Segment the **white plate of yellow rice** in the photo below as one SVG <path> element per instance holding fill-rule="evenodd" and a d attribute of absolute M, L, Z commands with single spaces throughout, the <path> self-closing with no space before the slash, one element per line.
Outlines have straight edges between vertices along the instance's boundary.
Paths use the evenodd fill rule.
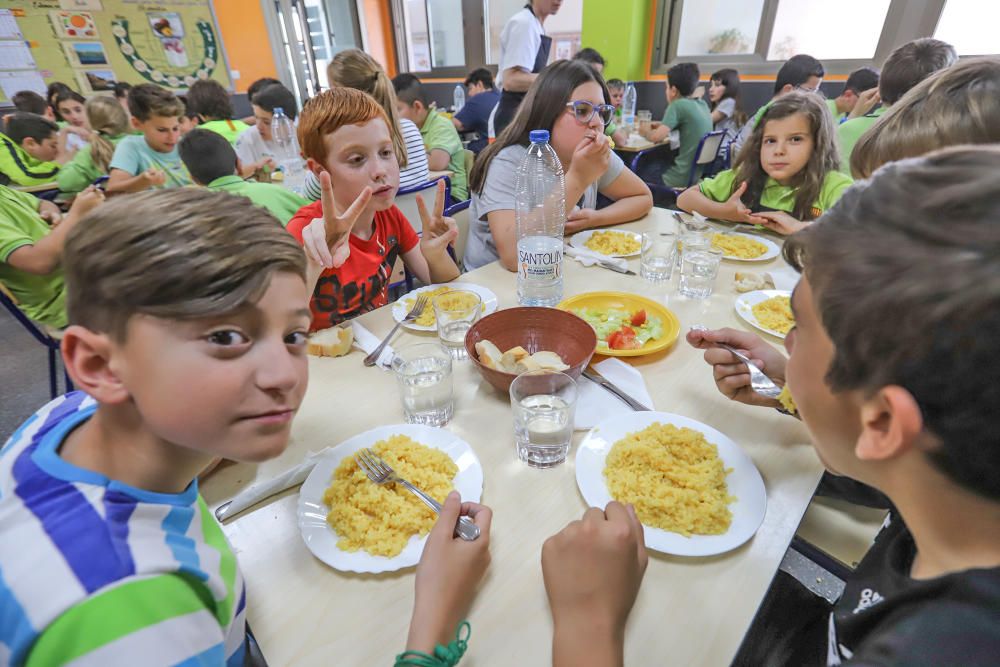
<path fill-rule="evenodd" d="M 641 252 L 641 235 L 636 232 L 616 229 L 589 229 L 578 232 L 571 237 L 569 243 L 571 247 L 588 251 L 614 258 L 638 256 Z"/>
<path fill-rule="evenodd" d="M 426 534 L 411 534 L 399 553 L 391 557 L 374 555 L 365 549 L 347 550 L 338 545 L 351 537 L 338 535 L 327 520 L 333 509 L 323 499 L 341 462 L 349 466 L 354 453 L 363 448 L 401 436 L 432 450 L 440 450 L 448 457 L 457 469 L 451 483 L 465 501 L 477 502 L 482 498 L 483 472 L 479 459 L 468 443 L 445 429 L 413 424 L 403 424 L 378 427 L 350 438 L 332 449 L 320 459 L 300 489 L 298 508 L 298 524 L 306 545 L 316 557 L 337 570 L 370 573 L 393 571 L 417 565 L 426 540 Z M 436 520 L 436 514 L 416 497 L 400 485 L 377 485 L 363 478 L 363 473 L 358 470 L 352 496 L 340 509 L 351 513 L 353 522 L 369 522 L 368 526 L 357 524 L 357 531 L 369 545 L 383 545 L 393 527 L 397 533 L 409 525 L 420 524 L 427 530 Z M 391 526 L 380 526 L 373 523 L 366 512 L 391 508 L 395 511 Z M 447 492 L 435 493 L 425 487 L 426 491 L 442 503 Z M 420 480 L 410 479 L 419 485 Z"/>
<path fill-rule="evenodd" d="M 780 246 L 770 239 L 761 236 L 736 232 L 717 232 L 713 235 L 712 242 L 713 246 L 723 251 L 723 257 L 727 260 L 742 262 L 762 262 L 774 260 L 781 252 Z"/>
<path fill-rule="evenodd" d="M 406 328 L 417 331 L 436 331 L 436 326 L 433 307 L 430 301 L 435 295 L 450 291 L 460 290 L 473 292 L 479 295 L 482 303 L 481 317 L 495 312 L 498 307 L 498 298 L 494 292 L 487 288 L 479 285 L 468 283 L 446 283 L 426 286 L 415 289 L 404 295 L 392 304 L 392 314 L 395 322 L 402 322 L 406 315 L 413 306 L 418 295 L 429 292 L 429 300 L 418 320 L 402 324 Z"/>
<path fill-rule="evenodd" d="M 794 324 L 789 303 L 791 292 L 784 290 L 758 290 L 742 294 L 735 300 L 735 308 L 739 317 L 756 329 L 782 339 L 786 337 L 787 333 Z"/>
<path fill-rule="evenodd" d="M 579 446 L 575 462 L 578 488 L 589 506 L 602 509 L 615 497 L 610 486 L 615 485 L 617 499 L 634 504 L 644 526 L 645 544 L 649 549 L 680 556 L 706 556 L 723 553 L 742 545 L 754 535 L 765 517 L 766 493 L 761 476 L 750 457 L 731 439 L 709 426 L 683 416 L 660 412 L 634 412 L 609 418 L 590 431 Z M 675 531 L 653 527 L 652 523 L 671 523 L 678 527 Z M 702 530 L 718 534 L 697 534 Z"/>

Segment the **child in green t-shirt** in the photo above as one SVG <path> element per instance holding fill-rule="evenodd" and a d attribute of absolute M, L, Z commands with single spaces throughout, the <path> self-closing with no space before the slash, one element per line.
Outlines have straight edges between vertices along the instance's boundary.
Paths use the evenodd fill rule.
<path fill-rule="evenodd" d="M 65 137 L 54 122 L 37 114 L 17 111 L 4 119 L 3 131 L 0 135 L 0 183 L 22 186 L 32 186 L 52 182 L 63 164 L 69 160 L 72 154 L 67 150 Z"/>
<path fill-rule="evenodd" d="M 100 177 L 106 175 L 117 144 L 129 132 L 129 115 L 116 99 L 104 96 L 91 98 L 84 106 L 88 122 L 92 131 L 90 143 L 75 154 L 73 159 L 60 170 L 56 178 L 60 191 L 67 193 L 76 193 L 82 191 Z"/>
<path fill-rule="evenodd" d="M 853 180 L 838 171 L 839 158 L 831 115 L 820 97 L 814 94 L 793 92 L 779 98 L 766 109 L 732 168 L 685 191 L 678 197 L 677 205 L 684 210 L 723 220 L 761 225 L 783 234 L 794 233 L 832 206 Z"/>
<path fill-rule="evenodd" d="M 669 69 L 667 74 L 666 93 L 668 105 L 663 117 L 661 125 L 646 132 L 644 136 L 656 144 L 666 139 L 676 130 L 679 134 L 678 153 L 672 164 L 668 165 L 662 173 L 662 181 L 666 186 L 675 188 L 688 186 L 699 143 L 704 135 L 712 131 L 713 123 L 708 106 L 704 100 L 696 97 L 700 72 L 697 65 L 693 63 L 678 63 Z"/>
<path fill-rule="evenodd" d="M 234 112 L 229 94 L 222 85 L 213 80 L 200 80 L 192 84 L 186 96 L 186 116 L 191 117 L 197 117 L 200 128 L 216 132 L 222 136 L 234 146 L 239 135 L 251 127 L 240 120 L 234 119 Z"/>

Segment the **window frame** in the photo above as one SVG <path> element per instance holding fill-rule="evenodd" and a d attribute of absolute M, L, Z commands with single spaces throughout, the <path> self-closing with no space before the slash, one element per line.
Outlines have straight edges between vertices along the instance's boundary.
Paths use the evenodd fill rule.
<path fill-rule="evenodd" d="M 744 75 L 776 75 L 782 64 L 781 60 L 768 60 L 767 55 L 780 0 L 765 0 L 753 53 L 685 56 L 679 59 L 677 53 L 678 36 L 684 3 L 698 0 L 663 0 L 656 3 L 655 22 L 649 75 L 665 75 L 670 66 L 681 61 L 695 61 L 704 72 L 730 67 L 737 69 Z M 861 67 L 881 64 L 896 47 L 918 37 L 933 35 L 947 0 L 891 0 L 873 57 L 861 59 L 826 59 L 822 61 L 827 75 L 844 76 Z"/>
<path fill-rule="evenodd" d="M 430 70 L 412 71 L 413 74 L 423 79 L 458 78 L 464 80 L 469 71 L 482 67 L 491 67 L 485 64 L 486 54 L 485 6 L 482 0 L 461 0 L 465 64 L 460 66 L 436 67 L 432 65 Z M 403 4 L 408 0 L 392 0 L 390 7 L 394 32 L 397 61 L 401 64 L 400 71 L 409 71 L 409 30 L 404 20 L 405 14 Z M 428 24 L 430 24 L 431 11 L 427 5 L 427 0 L 422 0 L 427 8 Z M 433 49 L 433 40 L 428 35 L 429 43 Z M 433 51 L 430 57 L 433 63 Z"/>

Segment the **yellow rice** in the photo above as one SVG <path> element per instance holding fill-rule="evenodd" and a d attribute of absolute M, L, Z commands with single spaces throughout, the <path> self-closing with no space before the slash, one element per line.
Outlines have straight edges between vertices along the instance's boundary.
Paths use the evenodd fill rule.
<path fill-rule="evenodd" d="M 391 557 L 398 555 L 403 550 L 411 536 L 428 534 L 436 519 L 435 513 L 413 494 L 400 484 L 377 485 L 370 481 L 351 456 L 346 457 L 335 470 L 331 485 L 324 494 L 324 502 L 331 508 L 326 519 L 339 537 L 337 545 L 342 550 L 352 552 L 362 549 L 373 555 Z M 429 495 L 442 502 L 453 487 L 452 481 L 459 468 L 444 451 L 422 445 L 403 435 L 395 435 L 376 443 L 372 449 L 399 474 Z"/>
<path fill-rule="evenodd" d="M 597 231 L 592 234 L 584 244 L 586 248 L 607 255 L 628 255 L 640 251 L 641 243 L 632 235 L 616 231 Z"/>
<path fill-rule="evenodd" d="M 737 499 L 729 495 L 725 479 L 730 470 L 725 469 L 714 444 L 708 442 L 702 433 L 692 429 L 655 423 L 640 431 L 631 433 L 613 445 L 607 457 L 604 474 L 611 496 L 620 502 L 633 504 L 641 522 L 646 526 L 659 528 L 689 537 L 694 534 L 709 535 L 724 534 L 729 528 L 733 516 L 728 506 Z"/>
<path fill-rule="evenodd" d="M 749 237 L 732 234 L 727 234 L 715 233 L 712 237 L 712 247 L 721 250 L 726 257 L 745 259 L 752 259 L 760 257 L 766 253 L 768 249 L 766 245 Z"/>
<path fill-rule="evenodd" d="M 420 315 L 412 323 L 423 326 L 436 326 L 436 319 L 432 301 L 435 297 L 455 290 L 451 287 L 445 286 L 420 292 L 421 296 L 426 295 L 428 299 L 427 304 Z M 467 294 L 454 294 L 454 302 L 459 303 L 471 305 L 474 299 Z M 404 306 L 407 313 L 412 308 L 416 301 L 416 296 L 405 299 Z"/>
<path fill-rule="evenodd" d="M 790 393 L 787 383 L 782 389 L 777 399 L 785 409 L 793 415 L 797 413 L 797 408 L 793 398 Z"/>
<path fill-rule="evenodd" d="M 786 335 L 795 324 L 790 305 L 790 297 L 778 295 L 770 298 L 753 305 L 751 310 L 758 323 L 763 327 Z"/>

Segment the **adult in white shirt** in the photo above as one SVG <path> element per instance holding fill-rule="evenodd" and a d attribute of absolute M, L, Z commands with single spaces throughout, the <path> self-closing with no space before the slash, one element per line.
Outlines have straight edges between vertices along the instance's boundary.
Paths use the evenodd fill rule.
<path fill-rule="evenodd" d="M 294 94 L 283 85 L 279 83 L 267 86 L 256 93 L 251 100 L 255 123 L 237 137 L 235 148 L 243 168 L 243 176 L 251 175 L 266 165 L 276 168 L 277 147 L 273 142 L 271 134 L 271 123 L 275 109 L 281 108 L 285 115 L 295 123 L 297 116 L 297 104 Z"/>
<path fill-rule="evenodd" d="M 544 33 L 543 23 L 547 17 L 556 13 L 562 4 L 562 0 L 533 0 L 510 18 L 505 25 L 501 34 L 500 60 L 498 70 L 497 84 L 501 91 L 500 99 L 493 118 L 494 136 L 498 136 L 514 117 L 518 107 L 537 76 L 548 62 L 552 39 Z"/>

